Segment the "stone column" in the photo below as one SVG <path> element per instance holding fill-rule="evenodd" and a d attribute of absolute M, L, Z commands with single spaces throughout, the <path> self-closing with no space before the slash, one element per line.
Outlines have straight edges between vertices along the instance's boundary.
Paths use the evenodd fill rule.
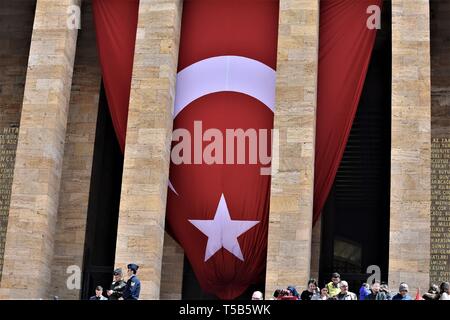
<path fill-rule="evenodd" d="M 101 81 L 100 65 L 98 59 L 92 11 L 92 0 L 84 0 L 82 6 L 81 26 L 83 31 L 79 33 L 74 69 L 67 128 L 65 140 L 65 149 L 62 170 L 62 178 L 60 192 L 60 198 L 55 235 L 55 242 L 54 257 L 52 265 L 52 295 L 56 295 L 63 300 L 80 298 L 80 290 L 67 287 L 66 282 L 68 277 L 67 268 L 74 265 L 82 269 L 91 178 L 94 148 Z"/>
<path fill-rule="evenodd" d="M 37 0 L 25 88 L 13 181 L 2 278 L 0 289 L 0 298 L 25 299 L 48 298 L 54 242 L 54 235 L 58 205 L 61 173 L 68 110 L 77 35 L 77 30 L 70 30 L 67 25 L 68 5 L 80 4 L 75 0 Z"/>
<path fill-rule="evenodd" d="M 266 281 L 266 297 L 270 296 L 276 288 L 286 287 L 288 285 L 296 285 L 300 288 L 305 287 L 310 274 L 314 165 L 315 125 L 318 57 L 319 33 L 319 0 L 280 0 L 280 6 L 276 95 L 275 128 L 279 130 L 279 172 L 272 176 L 270 208 Z"/>
<path fill-rule="evenodd" d="M 182 290 L 184 266 L 184 251 L 176 241 L 172 237 L 165 233 L 162 264 L 161 285 L 160 284 L 161 289 L 160 298 L 166 300 L 182 300 Z"/>
<path fill-rule="evenodd" d="M 142 282 L 141 299 L 158 299 L 160 295 L 160 286 L 164 236 L 164 230 L 172 125 L 172 114 L 175 92 L 175 83 L 176 79 L 182 6 L 182 0 L 140 0 L 139 17 L 129 110 L 119 222 L 115 266 L 125 268 L 127 263 L 134 262 L 140 265 L 139 276 Z"/>
<path fill-rule="evenodd" d="M 311 264 L 310 277 L 315 279 L 318 280 L 319 278 L 320 265 L 321 245 L 321 237 L 322 229 L 321 231 L 322 215 L 313 227 L 312 231 L 311 246 Z"/>
<path fill-rule="evenodd" d="M 392 133 L 391 178 L 390 237 L 389 260 L 389 282 L 393 290 L 397 290 L 400 282 L 408 282 L 412 295 L 418 286 L 425 291 L 429 285 L 430 253 L 430 212 L 431 132 L 430 67 L 429 0 L 392 0 Z"/>

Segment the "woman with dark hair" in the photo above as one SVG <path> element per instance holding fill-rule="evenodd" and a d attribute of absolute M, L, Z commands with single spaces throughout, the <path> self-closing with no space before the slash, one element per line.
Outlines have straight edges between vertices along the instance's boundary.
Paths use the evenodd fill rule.
<path fill-rule="evenodd" d="M 320 290 L 320 294 L 314 294 L 311 299 L 312 300 L 327 300 L 329 299 L 328 288 L 326 287 L 324 287 Z"/>
<path fill-rule="evenodd" d="M 448 282 L 443 282 L 440 286 L 440 299 L 438 300 L 450 300 L 450 283 Z"/>
<path fill-rule="evenodd" d="M 307 290 L 303 291 L 300 298 L 302 300 L 311 300 L 311 299 L 315 294 L 319 294 L 317 281 L 315 279 L 311 279 L 308 281 Z"/>

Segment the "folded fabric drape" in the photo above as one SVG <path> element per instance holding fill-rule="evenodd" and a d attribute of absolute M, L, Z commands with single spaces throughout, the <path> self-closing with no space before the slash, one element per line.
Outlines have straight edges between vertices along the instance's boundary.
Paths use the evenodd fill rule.
<path fill-rule="evenodd" d="M 366 76 L 376 35 L 376 29 L 368 28 L 373 25 L 372 16 L 375 12 L 371 6 L 377 6 L 381 8 L 382 0 L 321 0 L 320 5 L 320 26 L 317 111 L 316 126 L 315 170 L 314 185 L 314 209 L 313 216 L 314 224 L 318 219 L 332 186 L 344 152 L 356 112 Z"/>
<path fill-rule="evenodd" d="M 100 61 L 103 81 L 113 124 L 120 147 L 124 152 L 125 144 L 126 132 L 132 73 L 138 17 L 139 0 L 93 0 L 93 11 L 96 34 L 97 47 Z"/>

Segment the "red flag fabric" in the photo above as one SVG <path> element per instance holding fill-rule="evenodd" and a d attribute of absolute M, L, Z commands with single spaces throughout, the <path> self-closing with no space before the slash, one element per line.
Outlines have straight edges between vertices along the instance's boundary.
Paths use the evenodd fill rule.
<path fill-rule="evenodd" d="M 176 94 L 174 112 L 174 138 L 167 205 L 167 230 L 183 247 L 202 289 L 223 299 L 231 299 L 240 295 L 251 285 L 263 281 L 266 261 L 270 176 L 261 174 L 261 169 L 271 165 L 260 158 L 252 162 L 250 152 L 252 138 L 245 138 L 245 161 L 238 162 L 241 155 L 238 139 L 234 139 L 234 146 L 226 142 L 227 130 L 241 130 L 247 133 L 256 133 L 257 149 L 270 155 L 270 131 L 273 127 L 273 111 L 275 99 L 275 76 L 279 2 L 274 0 L 261 1 L 243 0 L 199 0 L 184 2 L 183 11 Z M 180 138 L 185 128 L 193 138 L 179 154 L 184 158 L 183 163 L 175 165 L 173 155 L 188 138 Z M 207 159 L 212 143 L 218 143 L 212 155 L 216 161 L 212 162 Z"/>
<path fill-rule="evenodd" d="M 415 300 L 424 300 L 420 294 L 420 288 L 418 288 L 416 293 Z"/>
<path fill-rule="evenodd" d="M 93 11 L 99 57 L 100 61 L 103 81 L 114 128 L 116 133 L 119 144 L 123 152 L 125 147 L 125 143 L 127 122 L 134 54 L 136 35 L 138 16 L 139 0 L 93 0 Z"/>
<path fill-rule="evenodd" d="M 373 6 L 381 8 L 382 0 L 325 0 L 320 2 L 320 28 L 317 107 L 314 191 L 314 223 L 318 220 L 333 183 L 346 146 L 363 87 L 376 35 L 376 29 L 369 29 L 367 22 L 372 26 L 377 14 Z"/>

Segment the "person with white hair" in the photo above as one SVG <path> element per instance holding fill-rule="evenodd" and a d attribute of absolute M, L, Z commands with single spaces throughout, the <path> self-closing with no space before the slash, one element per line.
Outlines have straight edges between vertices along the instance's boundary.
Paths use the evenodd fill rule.
<path fill-rule="evenodd" d="M 260 291 L 255 291 L 252 295 L 251 301 L 252 300 L 263 300 L 263 293 Z"/>
<path fill-rule="evenodd" d="M 443 282 L 440 287 L 440 290 L 441 292 L 439 300 L 450 300 L 450 283 L 448 282 Z"/>
<path fill-rule="evenodd" d="M 336 296 L 337 300 L 358 300 L 356 294 L 352 292 L 349 291 L 349 286 L 347 282 L 345 281 L 341 281 L 340 284 L 340 288 L 341 292 Z"/>

